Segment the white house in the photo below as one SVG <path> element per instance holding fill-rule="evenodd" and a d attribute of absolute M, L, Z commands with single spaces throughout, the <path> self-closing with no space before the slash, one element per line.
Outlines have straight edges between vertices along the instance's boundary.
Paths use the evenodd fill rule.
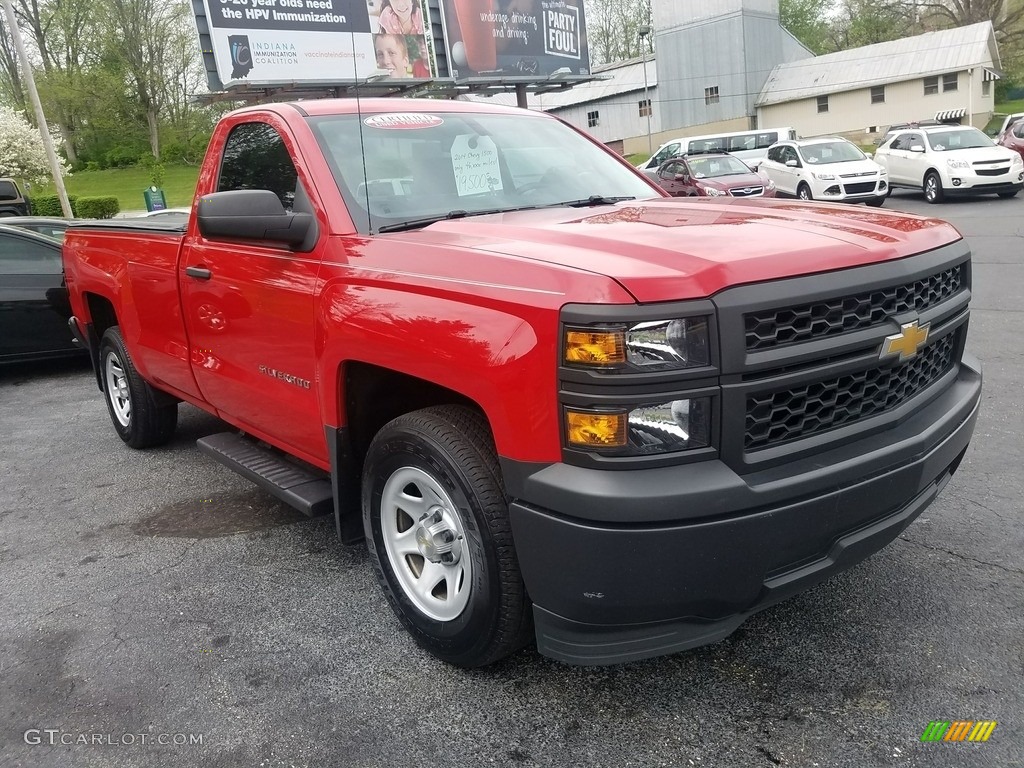
<path fill-rule="evenodd" d="M 958 119 L 983 128 L 994 112 L 994 81 L 999 79 L 1000 58 L 991 21 L 872 45 L 776 66 L 766 81 L 756 101 L 756 114 L 759 125 L 793 125 L 804 137 L 836 132 L 853 137 L 871 136 L 893 123 L 925 119 Z"/>

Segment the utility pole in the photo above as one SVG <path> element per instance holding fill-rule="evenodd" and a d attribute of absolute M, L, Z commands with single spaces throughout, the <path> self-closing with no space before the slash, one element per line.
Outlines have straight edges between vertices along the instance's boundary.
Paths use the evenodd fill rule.
<path fill-rule="evenodd" d="M 640 43 L 643 47 L 642 54 L 642 63 L 644 78 L 644 99 L 646 111 L 647 129 L 649 156 L 653 154 L 653 150 L 651 124 L 651 119 L 653 108 L 649 95 L 647 69 L 647 51 L 646 38 L 652 35 L 653 29 L 648 25 L 644 25 L 638 28 L 638 34 Z"/>
<path fill-rule="evenodd" d="M 23 41 L 10 0 L 2 0 L 8 25 L 23 71 L 29 94 L 34 110 L 38 127 L 47 156 L 63 214 L 67 218 L 73 218 L 73 215 L 61 172 L 60 166 L 39 97 L 30 63 L 27 56 Z"/>

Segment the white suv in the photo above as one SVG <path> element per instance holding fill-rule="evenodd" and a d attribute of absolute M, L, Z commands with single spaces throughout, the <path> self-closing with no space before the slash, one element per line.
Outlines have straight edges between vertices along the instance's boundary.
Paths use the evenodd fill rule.
<path fill-rule="evenodd" d="M 997 145 L 978 129 L 968 126 L 932 126 L 903 129 L 886 140 L 875 153 L 875 160 L 888 170 L 890 186 L 922 189 L 928 203 L 941 203 L 947 196 L 962 195 L 997 194 L 1001 197 L 1014 197 L 1024 186 L 1024 161 L 1018 153 Z"/>
<path fill-rule="evenodd" d="M 866 156 L 857 146 L 844 139 L 836 137 L 819 138 L 780 142 L 769 148 L 766 159 L 759 166 L 759 172 L 774 182 L 779 193 L 794 196 L 801 199 L 842 202 L 864 202 L 871 206 L 879 206 L 884 203 L 888 190 L 885 170 Z"/>

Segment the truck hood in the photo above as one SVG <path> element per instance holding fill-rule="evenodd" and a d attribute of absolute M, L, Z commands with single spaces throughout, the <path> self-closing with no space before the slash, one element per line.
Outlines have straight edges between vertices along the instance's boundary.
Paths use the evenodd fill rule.
<path fill-rule="evenodd" d="M 393 235 L 397 239 L 426 244 L 488 251 L 598 273 L 616 280 L 640 303 L 709 297 L 726 287 L 829 271 L 896 259 L 933 249 L 960 239 L 960 235 L 950 224 L 937 219 L 842 205 L 766 199 L 705 198 L 655 199 L 584 209 L 560 208 L 513 212 L 439 222 L 421 230 Z"/>

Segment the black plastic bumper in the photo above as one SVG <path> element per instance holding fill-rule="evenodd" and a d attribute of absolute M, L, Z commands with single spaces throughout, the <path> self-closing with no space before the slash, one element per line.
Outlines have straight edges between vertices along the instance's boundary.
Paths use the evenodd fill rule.
<path fill-rule="evenodd" d="M 933 500 L 957 468 L 973 432 L 981 390 L 980 365 L 966 357 L 953 385 L 908 419 L 884 433 L 757 474 L 739 476 L 719 461 L 633 471 L 610 471 L 557 464 L 531 468 L 504 461 L 507 481 L 516 498 L 510 509 L 519 561 L 534 607 L 538 649 L 547 656 L 577 664 L 613 664 L 675 652 L 725 638 L 751 614 L 863 560 L 889 543 Z"/>
<path fill-rule="evenodd" d="M 1006 182 L 1004 183 L 986 183 L 982 185 L 966 186 L 953 186 L 944 188 L 944 193 L 946 196 L 957 197 L 977 196 L 991 194 L 1006 194 L 1020 191 L 1024 186 L 1021 182 Z"/>

